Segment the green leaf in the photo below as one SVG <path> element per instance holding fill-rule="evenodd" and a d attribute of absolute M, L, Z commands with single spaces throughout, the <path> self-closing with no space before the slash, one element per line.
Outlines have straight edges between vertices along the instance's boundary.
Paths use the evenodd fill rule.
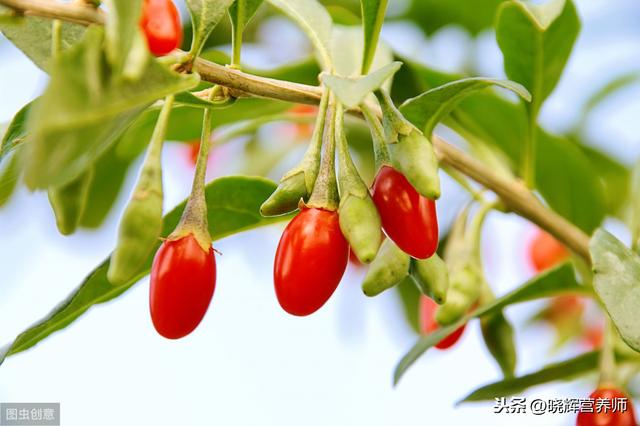
<path fill-rule="evenodd" d="M 226 108 L 230 104 L 222 104 L 210 101 L 210 100 L 197 96 L 194 93 L 187 91 L 181 92 L 175 95 L 174 104 L 176 106 L 185 106 L 199 108 Z"/>
<path fill-rule="evenodd" d="M 316 50 L 323 70 L 331 71 L 333 67 L 331 52 L 332 29 L 333 25 L 332 19 L 325 8 L 316 0 L 266 0 L 272 5 L 280 10 L 290 18 L 297 23 L 310 39 Z"/>
<path fill-rule="evenodd" d="M 361 75 L 361 67 L 363 58 L 364 42 L 362 32 L 359 27 L 351 26 L 334 25 L 332 34 L 331 51 L 335 74 L 344 77 L 357 77 Z M 388 46 L 384 43 L 378 43 L 371 65 L 372 69 L 378 69 L 391 63 L 393 59 L 392 53 Z M 388 89 L 390 81 L 383 86 Z"/>
<path fill-rule="evenodd" d="M 411 0 L 409 6 L 403 16 L 403 18 L 409 20 L 423 30 L 426 34 L 431 34 L 443 27 L 451 25 L 461 27 L 465 29 L 474 36 L 483 30 L 492 27 L 494 23 L 497 8 L 505 0 L 473 0 L 472 7 L 469 0 Z"/>
<path fill-rule="evenodd" d="M 537 5 L 516 0 L 512 0 L 501 5 L 498 11 L 496 29 L 497 42 L 503 54 L 506 74 L 511 79 L 524 85 L 532 94 L 532 107 L 535 116 L 544 101 L 554 89 L 560 78 L 580 29 L 580 22 L 572 0 L 550 0 L 541 5 Z"/>
<path fill-rule="evenodd" d="M 538 126 L 537 130 L 535 186 L 548 203 L 551 208 L 590 234 L 604 219 L 606 208 L 603 186 L 590 160 L 577 145 L 566 138 L 550 134 Z M 470 143 L 481 143 L 488 144 L 505 154 L 509 160 L 512 169 L 521 164 L 527 129 L 527 113 L 524 105 L 513 103 L 491 93 L 482 92 L 475 94 L 464 100 L 460 104 L 451 114 L 455 130 L 459 130 Z M 575 191 L 578 186 L 581 190 Z"/>
<path fill-rule="evenodd" d="M 529 388 L 538 385 L 560 380 L 568 380 L 592 371 L 597 369 L 599 357 L 599 351 L 592 351 L 578 356 L 574 358 L 560 362 L 551 364 L 535 372 L 519 377 L 505 379 L 482 387 L 474 391 L 461 400 L 460 403 L 467 402 L 491 400 L 497 397 L 519 394 Z"/>
<path fill-rule="evenodd" d="M 224 16 L 228 8 L 230 7 L 234 0 L 186 0 L 187 6 L 188 7 L 193 25 L 193 32 L 194 34 L 191 48 L 191 52 L 194 56 L 198 56 L 210 34 Z"/>
<path fill-rule="evenodd" d="M 0 31 L 17 47 L 41 69 L 48 71 L 52 44 L 51 39 L 52 27 L 52 23 L 51 19 L 35 17 L 21 17 L 21 18 L 4 21 L 0 21 Z M 81 40 L 86 28 L 82 25 L 66 22 L 62 22 L 61 29 L 61 46 L 64 51 Z M 0 13 L 8 10 L 0 5 Z"/>
<path fill-rule="evenodd" d="M 236 233 L 288 219 L 290 216 L 274 218 L 264 218 L 259 213 L 259 205 L 277 188 L 273 182 L 263 178 L 253 177 L 235 177 L 218 178 L 206 186 L 209 230 L 213 239 L 217 240 Z M 92 307 L 118 297 L 149 272 L 153 256 L 152 254 L 136 278 L 124 285 L 117 287 L 108 282 L 106 275 L 109 264 L 109 258 L 100 264 L 67 299 L 55 308 L 51 313 L 19 335 L 7 349 L 6 357 L 30 348 L 56 331 L 65 328 Z M 184 201 L 164 217 L 163 235 L 168 235 L 177 225 L 185 205 Z M 1 348 L 0 350 L 0 364 L 4 359 Z"/>
<path fill-rule="evenodd" d="M 421 294 L 411 276 L 407 276 L 404 280 L 399 283 L 395 288 L 399 296 L 405 318 L 412 330 L 416 333 L 420 333 L 419 318 L 419 298 Z"/>
<path fill-rule="evenodd" d="M 259 69 L 243 65 L 242 69 L 247 73 L 274 79 L 285 80 L 304 84 L 317 85 L 318 81 L 318 75 L 321 71 L 314 57 L 311 57 L 282 65 L 278 67 L 269 69 Z M 220 64 L 226 64 L 230 63 L 230 57 L 223 52 L 215 50 L 207 50 L 202 53 L 201 58 Z"/>
<path fill-rule="evenodd" d="M 579 130 L 584 128 L 588 118 L 595 108 L 596 108 L 610 97 L 626 87 L 640 83 L 640 72 L 636 71 L 633 71 L 617 76 L 606 84 L 594 92 L 587 100 L 584 104 L 578 120 L 576 128 Z"/>
<path fill-rule="evenodd" d="M 232 45 L 233 57 L 239 61 L 242 42 L 242 37 L 245 27 L 256 12 L 259 7 L 263 2 L 263 0 L 236 0 L 229 9 L 229 14 L 232 27 Z"/>
<path fill-rule="evenodd" d="M 263 2 L 263 0 L 236 0 L 229 9 L 229 14 L 231 18 L 232 23 L 234 27 L 240 24 L 241 28 L 245 27 L 257 11 L 259 7 Z"/>
<path fill-rule="evenodd" d="M 143 70 L 148 56 L 146 42 L 142 36 L 139 24 L 142 7 L 142 0 L 105 0 L 105 4 L 109 13 L 109 17 L 106 21 L 105 32 L 105 49 L 107 57 L 113 69 L 114 75 L 118 76 L 122 74 L 127 78 L 138 78 Z"/>
<path fill-rule="evenodd" d="M 624 341 L 634 350 L 640 352 L 640 324 L 638 320 L 638 309 L 640 305 L 640 257 L 630 249 L 625 246 L 611 234 L 602 229 L 598 229 L 594 234 L 590 243 L 590 251 L 592 259 L 594 275 L 593 284 L 596 292 Z"/>
<path fill-rule="evenodd" d="M 493 85 L 510 90 L 527 101 L 531 101 L 531 95 L 522 85 L 508 80 L 501 80 L 479 77 L 473 77 L 450 82 L 438 87 L 434 88 L 404 102 L 400 109 L 404 116 L 424 131 L 425 135 L 430 137 L 435 127 L 463 98 Z"/>
<path fill-rule="evenodd" d="M 14 116 L 11 122 L 6 130 L 2 139 L 0 142 L 0 163 L 2 162 L 3 158 L 19 146 L 25 141 L 27 134 L 27 119 L 33 104 L 32 101 L 21 108 Z"/>
<path fill-rule="evenodd" d="M 625 220 L 631 233 L 632 246 L 637 253 L 640 246 L 640 162 L 637 161 L 631 172 L 627 182 L 629 187 L 629 206 Z"/>
<path fill-rule="evenodd" d="M 430 348 L 466 323 L 471 319 L 494 314 L 499 312 L 505 307 L 513 304 L 520 303 L 564 293 L 588 293 L 587 288 L 577 283 L 573 269 L 570 264 L 566 263 L 538 275 L 518 288 L 488 304 L 482 306 L 450 325 L 443 327 L 432 333 L 421 337 L 409 352 L 399 362 L 394 372 L 394 384 L 398 383 L 401 378 L 414 362 Z"/>
<path fill-rule="evenodd" d="M 566 138 L 550 134 L 538 126 L 536 150 L 536 187 L 548 203 L 551 208 L 590 234 L 603 220 L 606 210 L 606 200 L 601 179 L 590 156 L 586 155 L 581 147 Z M 445 124 L 461 134 L 472 146 L 487 145 L 503 154 L 499 160 L 506 159 L 505 165 L 512 170 L 521 164 L 524 146 L 522 142 L 526 139 L 528 120 L 526 108 L 522 103 L 515 103 L 503 98 L 496 93 L 484 90 L 475 93 L 464 99 L 454 108 Z M 410 60 L 403 59 L 405 66 L 396 74 L 395 81 L 402 81 L 402 85 L 394 85 L 392 94 L 400 100 L 412 95 L 407 89 L 425 91 L 464 77 L 457 74 L 450 74 L 435 70 Z M 580 191 L 572 190 L 580 186 Z"/>
<path fill-rule="evenodd" d="M 361 0 L 361 10 L 364 35 L 364 52 L 361 71 L 362 74 L 367 74 L 373 60 L 378 42 L 381 29 L 384 21 L 388 0 Z"/>
<path fill-rule="evenodd" d="M 291 104 L 285 102 L 266 99 L 242 98 L 226 108 L 216 109 L 212 118 L 214 128 L 228 124 L 278 113 L 291 108 Z M 118 155 L 124 158 L 136 158 L 148 145 L 159 111 L 158 106 L 153 106 L 140 115 L 136 119 L 127 129 L 121 137 L 117 146 Z M 177 106 L 172 109 L 166 136 L 166 140 L 179 141 L 192 141 L 200 138 L 202 130 L 203 109 L 184 106 Z"/>
<path fill-rule="evenodd" d="M 340 101 L 348 108 L 353 108 L 360 104 L 366 96 L 381 87 L 401 66 L 401 62 L 393 62 L 363 77 L 355 78 L 342 77 L 329 74 L 322 74 L 321 77 L 322 82 L 333 91 Z"/>
<path fill-rule="evenodd" d="M 592 147 L 582 144 L 578 144 L 579 149 L 588 159 L 595 173 L 595 175 L 602 183 L 606 212 L 612 215 L 622 218 L 624 208 L 629 199 L 630 191 L 630 171 L 627 167 L 608 155 Z"/>
<path fill-rule="evenodd" d="M 101 226 L 116 201 L 121 190 L 127 173 L 133 161 L 133 158 L 124 158 L 117 155 L 117 145 L 112 147 L 94 163 L 94 172 L 88 189 L 86 206 L 80 219 L 80 226 L 87 228 L 97 228 Z"/>
<path fill-rule="evenodd" d="M 4 166 L 0 167 L 0 207 L 4 206 L 9 201 L 17 186 L 21 171 L 21 160 L 19 155 L 21 150 L 15 150 L 12 154 Z"/>
<path fill-rule="evenodd" d="M 61 59 L 53 66 L 49 86 L 34 107 L 29 122 L 29 144 L 25 176 L 27 185 L 32 188 L 43 188 L 62 185 L 77 176 L 108 148 L 141 111 L 152 102 L 169 94 L 187 90 L 197 85 L 199 78 L 195 75 L 181 75 L 173 72 L 149 57 L 142 77 L 136 80 L 112 80 L 102 50 L 104 35 L 102 27 L 90 27 L 83 41 L 61 55 Z"/>

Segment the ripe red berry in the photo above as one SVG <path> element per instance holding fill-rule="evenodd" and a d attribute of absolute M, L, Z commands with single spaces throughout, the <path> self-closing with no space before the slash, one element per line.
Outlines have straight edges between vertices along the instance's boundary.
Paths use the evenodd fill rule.
<path fill-rule="evenodd" d="M 177 8 L 171 0 L 144 0 L 141 18 L 140 25 L 145 35 L 150 52 L 156 56 L 162 56 L 167 54 L 179 47 L 182 41 L 182 27 L 179 14 Z"/>
<path fill-rule="evenodd" d="M 424 259 L 431 257 L 436 251 L 438 244 L 438 226 L 435 206 L 435 202 L 419 194 L 403 175 L 390 166 L 383 166 L 378 172 L 373 185 L 373 199 L 381 217 L 383 228 L 389 238 L 395 242 L 403 251 L 415 258 Z"/>
<path fill-rule="evenodd" d="M 150 282 L 150 308 L 151 316 L 154 326 L 160 335 L 170 339 L 182 338 L 192 332 L 202 320 L 208 308 L 215 288 L 216 270 L 214 252 L 212 248 L 207 252 L 201 247 L 193 235 L 190 234 L 177 240 L 165 240 L 155 255 L 152 267 Z"/>
<path fill-rule="evenodd" d="M 435 319 L 435 312 L 438 306 L 435 301 L 428 297 L 421 294 L 419 302 L 419 318 L 420 332 L 423 334 L 429 334 L 437 330 L 440 326 Z M 465 324 L 443 339 L 435 345 L 436 348 L 441 349 L 447 349 L 454 345 L 460 338 L 463 333 L 466 326 Z"/>
<path fill-rule="evenodd" d="M 579 411 L 576 423 L 577 426 L 637 426 L 632 401 L 625 393 L 618 389 L 613 387 L 603 387 L 595 390 L 590 396 L 594 401 L 593 412 Z M 615 404 L 614 399 L 626 398 L 626 411 L 612 410 L 613 406 L 619 406 L 619 404 Z M 606 404 L 600 405 L 600 412 L 598 412 L 598 399 L 610 401 Z"/>
<path fill-rule="evenodd" d="M 345 271 L 349 255 L 349 246 L 340 229 L 337 212 L 305 207 L 287 226 L 279 242 L 274 263 L 274 281 L 276 295 L 281 306 L 288 313 L 299 316 L 309 315 L 322 307 L 336 289 Z"/>
<path fill-rule="evenodd" d="M 539 272 L 549 269 L 563 262 L 570 255 L 566 248 L 551 235 L 541 230 L 538 230 L 529 247 L 530 257 L 531 262 L 535 270 Z"/>

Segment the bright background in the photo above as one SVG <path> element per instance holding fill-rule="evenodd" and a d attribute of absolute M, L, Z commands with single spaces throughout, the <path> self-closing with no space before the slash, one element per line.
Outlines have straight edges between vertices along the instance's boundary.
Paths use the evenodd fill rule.
<path fill-rule="evenodd" d="M 95 307 L 67 329 L 51 336 L 33 349 L 10 358 L 0 368 L 0 402 L 61 402 L 63 425 L 191 425 L 214 424 L 249 425 L 365 425 L 414 424 L 561 425 L 575 424 L 573 415 L 493 415 L 493 403 L 454 406 L 455 402 L 478 386 L 499 379 L 499 372 L 483 345 L 477 322 L 469 326 L 460 343 L 448 352 L 430 351 L 411 369 L 396 389 L 390 384 L 394 365 L 416 340 L 402 316 L 395 293 L 368 300 L 358 288 L 363 272 L 351 267 L 334 296 L 318 313 L 306 318 L 290 317 L 279 308 L 272 288 L 272 260 L 282 227 L 275 226 L 231 237 L 217 243 L 218 286 L 210 310 L 197 331 L 180 341 L 168 341 L 155 334 L 148 313 L 148 280 L 144 280 L 114 302 Z M 45 194 L 20 190 L 0 213 L 0 343 L 6 343 L 63 299 L 114 247 L 119 210 L 111 214 L 105 226 L 97 231 L 81 231 L 71 237 L 58 236 Z M 583 29 L 562 82 L 543 110 L 541 121 L 550 129 L 564 132 L 571 127 L 585 98 L 614 77 L 640 68 L 640 6 L 636 0 L 578 0 Z M 501 58 L 493 36 L 488 33 L 473 42 L 461 29 L 444 28 L 427 39 L 412 25 L 397 23 L 385 27 L 383 38 L 399 51 L 446 70 L 457 70 L 471 59 L 485 76 L 503 76 Z M 525 255 L 533 227 L 517 217 L 493 213 L 486 226 L 483 240 L 486 274 L 499 295 L 523 282 L 532 272 Z M 596 110 L 587 131 L 589 139 L 629 166 L 640 156 L 640 84 L 616 95 Z M 21 106 L 39 94 L 46 85 L 46 76 L 5 39 L 0 38 L 0 122 L 7 122 Z M 524 327 L 524 322 L 541 305 L 532 303 L 507 309 L 507 315 L 516 327 L 519 356 L 518 373 L 533 371 L 548 361 L 566 358 L 585 348 L 574 345 L 552 355 L 549 329 Z M 245 58 L 256 65 L 269 65 L 303 55 L 309 48 L 298 29 L 279 17 L 264 27 L 258 45 L 247 47 Z M 183 145 L 167 144 L 164 154 L 167 209 L 187 196 L 192 174 Z M 530 398 L 572 398 L 588 396 L 597 378 L 536 388 L 524 395 Z M 445 178 L 444 196 L 438 207 L 441 218 L 450 218 L 465 197 Z M 627 237 L 622 226 L 610 222 L 609 227 L 623 239 Z M 213 159 L 213 174 L 223 172 L 225 166 Z M 136 178 L 133 170 L 126 181 L 129 189 Z M 123 206 L 129 193 L 125 190 L 118 201 Z"/>

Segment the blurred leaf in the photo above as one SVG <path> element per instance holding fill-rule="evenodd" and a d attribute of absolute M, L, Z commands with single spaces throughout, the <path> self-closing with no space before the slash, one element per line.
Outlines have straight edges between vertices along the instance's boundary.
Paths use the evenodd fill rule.
<path fill-rule="evenodd" d="M 405 65 L 398 72 L 395 77 L 394 81 L 402 84 L 393 84 L 391 94 L 395 102 L 399 104 L 415 96 L 416 93 L 421 93 L 453 81 L 463 79 L 467 77 L 466 75 L 443 72 L 427 66 L 409 58 L 398 55 L 396 59 L 401 61 Z"/>
<path fill-rule="evenodd" d="M 234 0 L 186 0 L 187 6 L 190 12 L 193 28 L 194 35 L 191 48 L 192 52 L 195 56 L 199 55 L 205 42 L 208 38 L 213 30 L 223 17 Z"/>
<path fill-rule="evenodd" d="M 590 161 L 577 145 L 565 138 L 550 134 L 538 127 L 536 150 L 536 187 L 552 209 L 568 219 L 588 233 L 592 232 L 602 221 L 605 215 L 605 199 L 603 187 Z M 465 137 L 493 145 L 505 154 L 511 162 L 512 169 L 521 162 L 524 147 L 522 143 L 526 137 L 527 113 L 524 105 L 511 102 L 490 93 L 477 93 L 461 102 L 451 115 L 462 129 Z M 580 191 L 573 190 L 579 187 Z"/>
<path fill-rule="evenodd" d="M 404 116 L 423 131 L 430 138 L 434 128 L 463 98 L 494 85 L 510 90 L 527 101 L 531 101 L 531 95 L 524 87 L 517 83 L 507 80 L 501 80 L 479 77 L 473 77 L 450 82 L 427 91 L 404 102 L 400 109 Z"/>
<path fill-rule="evenodd" d="M 116 201 L 121 189 L 128 170 L 134 158 L 123 158 L 117 155 L 117 145 L 112 147 L 94 163 L 94 171 L 92 179 L 88 189 L 87 202 L 80 220 L 80 226 L 87 228 L 97 228 L 101 226 Z"/>
<path fill-rule="evenodd" d="M 271 218 L 264 218 L 259 213 L 260 204 L 275 190 L 276 186 L 273 182 L 262 178 L 248 177 L 225 177 L 212 181 L 206 188 L 209 230 L 213 239 L 217 240 L 236 233 L 288 219 L 290 216 Z M 30 348 L 56 331 L 65 328 L 92 307 L 118 297 L 149 272 L 153 256 L 150 257 L 138 276 L 125 285 L 116 287 L 109 283 L 106 277 L 109 262 L 109 258 L 96 268 L 72 294 L 46 317 L 29 328 L 17 337 L 4 355 L 0 349 L 0 364 L 4 360 L 4 356 L 12 355 Z M 165 216 L 163 235 L 168 235 L 177 225 L 185 205 L 184 202 Z"/>
<path fill-rule="evenodd" d="M 367 95 L 380 88 L 402 65 L 400 62 L 393 62 L 363 77 L 355 78 L 342 77 L 329 74 L 322 74 L 321 77 L 322 82 L 333 91 L 340 101 L 348 108 L 353 108 L 360 104 Z"/>
<path fill-rule="evenodd" d="M 572 0 L 550 0 L 540 5 L 511 0 L 501 5 L 498 11 L 496 27 L 496 38 L 504 57 L 505 72 L 509 78 L 522 84 L 532 93 L 532 107 L 535 116 L 541 105 L 553 90 L 560 78 L 580 29 L 580 22 Z"/>
<path fill-rule="evenodd" d="M 596 293 L 602 302 L 623 340 L 634 350 L 640 352 L 640 324 L 638 320 L 638 308 L 640 304 L 640 257 L 630 249 L 625 246 L 611 234 L 601 228 L 594 233 L 590 245 L 594 274 L 593 283 Z"/>
<path fill-rule="evenodd" d="M 421 294 L 411 276 L 407 276 L 402 282 L 395 286 L 401 301 L 405 318 L 413 331 L 417 333 L 420 333 L 419 320 L 419 298 Z"/>
<path fill-rule="evenodd" d="M 474 35 L 485 29 L 493 26 L 497 8 L 505 0 L 474 0 L 471 6 L 468 0 L 411 0 L 410 5 L 406 12 L 403 16 L 419 26 L 426 34 L 430 34 L 445 26 L 452 25 L 458 25 L 464 28 L 470 33 Z"/>
<path fill-rule="evenodd" d="M 0 207 L 4 206 L 9 201 L 17 186 L 21 171 L 21 160 L 19 155 L 21 150 L 18 149 L 13 152 L 3 166 L 0 166 Z"/>
<path fill-rule="evenodd" d="M 366 74 L 371 66 L 375 53 L 379 38 L 380 31 L 384 21 L 388 0 L 361 0 L 361 11 L 364 34 L 364 49 L 362 65 L 362 74 Z"/>
<path fill-rule="evenodd" d="M 549 134 L 538 126 L 536 150 L 536 187 L 552 208 L 590 234 L 603 220 L 606 209 L 603 185 L 592 163 L 579 146 L 565 138 Z M 521 163 L 527 128 L 527 111 L 523 104 L 509 101 L 492 92 L 485 90 L 471 95 L 460 102 L 452 111 L 446 124 L 458 132 L 472 144 L 487 144 L 505 154 L 512 170 Z M 413 61 L 406 61 L 404 66 L 396 76 L 396 80 L 424 91 L 460 78 L 459 74 L 450 74 L 435 70 Z M 406 91 L 394 88 L 394 92 L 397 98 L 402 99 Z M 575 191 L 578 186 L 581 190 Z"/>
<path fill-rule="evenodd" d="M 318 75 L 321 71 L 313 57 L 271 69 L 265 70 L 260 70 L 248 67 L 243 68 L 249 73 L 269 78 L 278 79 L 305 84 L 318 85 Z"/>
<path fill-rule="evenodd" d="M 331 17 L 323 6 L 316 0 L 266 0 L 272 5 L 280 10 L 299 25 L 301 29 L 305 32 L 310 39 L 316 50 L 321 64 L 324 70 L 331 70 L 333 66 L 331 51 L 332 30 L 333 24 Z"/>
<path fill-rule="evenodd" d="M 11 122 L 6 130 L 2 139 L 0 142 L 0 165 L 2 162 L 3 158 L 19 146 L 26 140 L 27 132 L 27 119 L 31 109 L 33 102 L 30 102 L 22 107 L 14 116 Z"/>
<path fill-rule="evenodd" d="M 361 68 L 363 57 L 364 42 L 362 32 L 360 26 L 347 26 L 335 25 L 332 32 L 331 51 L 335 73 L 343 77 L 356 77 L 361 75 Z M 393 58 L 389 47 L 384 43 L 378 43 L 376 52 L 373 58 L 372 69 L 378 69 L 392 62 Z M 385 88 L 390 87 L 391 80 L 384 85 Z"/>
<path fill-rule="evenodd" d="M 196 95 L 189 91 L 184 91 L 186 92 L 181 92 L 175 95 L 174 100 L 174 106 L 182 106 L 198 108 L 223 108 L 227 106 L 218 104 L 201 97 L 196 96 Z"/>
<path fill-rule="evenodd" d="M 264 77 L 314 85 L 318 84 L 318 74 L 321 72 L 314 57 L 308 58 L 285 64 L 275 68 L 267 69 L 259 69 L 244 65 L 241 67 L 245 72 Z M 207 50 L 200 56 L 204 59 L 220 64 L 226 64 L 230 63 L 230 58 L 226 53 L 215 50 Z"/>
<path fill-rule="evenodd" d="M 114 81 L 104 60 L 102 49 L 104 35 L 102 27 L 92 27 L 87 30 L 85 40 L 63 53 L 52 69 L 51 78 L 48 88 L 36 104 L 29 120 L 29 146 L 26 168 L 26 182 L 30 188 L 45 188 L 64 184 L 76 177 L 109 147 L 119 135 L 148 104 L 167 95 L 190 89 L 199 83 L 196 75 L 180 75 L 167 69 L 155 60 L 148 60 L 143 76 L 137 80 L 122 80 Z"/>
<path fill-rule="evenodd" d="M 24 17 L 5 21 L 0 21 L 0 31 L 17 47 L 41 69 L 48 71 L 52 45 L 51 38 L 52 23 L 51 19 L 35 17 Z M 81 25 L 67 22 L 62 22 L 61 29 L 61 46 L 64 51 L 81 40 L 86 27 Z M 8 10 L 0 5 L 0 12 Z"/>
<path fill-rule="evenodd" d="M 105 50 L 107 58 L 113 69 L 115 75 L 119 76 L 126 67 L 133 67 L 125 74 L 132 77 L 139 77 L 139 73 L 144 69 L 144 63 L 147 58 L 147 48 L 140 31 L 139 22 L 142 9 L 142 0 L 105 0 L 105 5 L 109 13 L 109 17 L 106 21 L 105 32 Z"/>
<path fill-rule="evenodd" d="M 263 2 L 263 0 L 235 0 L 233 4 L 229 8 L 229 13 L 232 24 L 235 29 L 240 23 L 240 28 L 244 29 L 244 28 L 254 15 L 260 6 Z"/>
<path fill-rule="evenodd" d="M 241 121 L 285 111 L 291 107 L 290 103 L 266 99 L 248 98 L 239 99 L 233 104 L 225 108 L 216 109 L 212 115 L 213 124 L 214 128 Z M 145 148 L 148 144 L 159 113 L 159 108 L 154 106 L 143 113 L 129 126 L 120 139 L 117 148 L 118 155 L 124 158 L 136 158 Z M 189 142 L 200 138 L 202 129 L 203 109 L 184 106 L 173 107 L 169 121 L 166 138 L 168 140 Z"/>
<path fill-rule="evenodd" d="M 497 313 L 507 306 L 563 293 L 584 293 L 589 291 L 582 285 L 577 283 L 573 269 L 570 264 L 566 263 L 553 269 L 543 272 L 516 289 L 490 303 L 482 306 L 466 315 L 451 325 L 445 326 L 430 334 L 422 336 L 409 352 L 403 357 L 396 367 L 394 374 L 394 384 L 398 383 L 401 378 L 414 362 L 430 348 L 472 319 Z"/>
<path fill-rule="evenodd" d="M 628 201 L 630 193 L 630 170 L 625 166 L 611 157 L 595 148 L 582 144 L 577 145 L 582 152 L 589 160 L 595 172 L 595 176 L 601 181 L 603 188 L 603 193 L 605 200 L 606 212 L 612 215 L 622 217 L 622 211 Z"/>
<path fill-rule="evenodd" d="M 337 24 L 351 26 L 360 25 L 361 21 L 360 16 L 359 16 L 351 10 L 341 5 L 326 5 L 327 10 L 331 16 L 334 23 Z"/>
<path fill-rule="evenodd" d="M 491 315 L 487 315 L 481 318 L 481 329 L 485 345 L 503 373 L 504 377 L 514 377 L 517 359 L 516 349 L 514 341 L 514 328 L 504 315 L 502 310 Z"/>
<path fill-rule="evenodd" d="M 592 113 L 592 111 L 611 96 L 617 93 L 621 90 L 629 86 L 640 83 L 640 72 L 636 71 L 633 71 L 617 76 L 606 84 L 600 88 L 589 97 L 583 106 L 577 124 L 578 130 L 583 129 L 587 121 L 588 116 Z"/>
<path fill-rule="evenodd" d="M 599 358 L 599 351 L 592 351 L 568 360 L 551 364 L 538 371 L 520 377 L 512 378 L 508 378 L 482 387 L 474 391 L 459 402 L 467 402 L 493 400 L 497 397 L 502 397 L 521 393 L 531 387 L 538 385 L 560 380 L 569 380 L 597 369 Z"/>

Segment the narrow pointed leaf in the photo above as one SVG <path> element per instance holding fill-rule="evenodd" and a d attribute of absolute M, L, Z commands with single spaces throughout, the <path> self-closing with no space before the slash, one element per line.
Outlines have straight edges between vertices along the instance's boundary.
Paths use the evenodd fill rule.
<path fill-rule="evenodd" d="M 492 86 L 502 87 L 515 93 L 527 101 L 531 101 L 531 96 L 525 87 L 512 81 L 477 77 L 453 81 L 425 92 L 404 102 L 400 109 L 405 117 L 424 130 L 425 136 L 430 137 L 436 125 L 446 117 L 461 100 L 468 96 Z"/>
<path fill-rule="evenodd" d="M 263 0 L 236 0 L 229 8 L 229 13 L 234 30 L 237 28 L 242 31 L 257 11 L 260 6 L 263 2 Z"/>
<path fill-rule="evenodd" d="M 366 74 L 371 66 L 378 42 L 381 29 L 384 21 L 388 0 L 361 0 L 362 23 L 364 32 L 364 52 L 362 64 L 362 74 Z"/>
<path fill-rule="evenodd" d="M 531 387 L 538 385 L 560 380 L 568 380 L 583 374 L 593 371 L 597 369 L 600 351 L 593 351 L 578 356 L 574 358 L 560 362 L 551 364 L 535 372 L 522 376 L 514 378 L 510 378 L 486 385 L 472 392 L 459 402 L 461 403 L 468 402 L 491 400 L 497 397 L 502 397 L 521 393 Z"/>
<path fill-rule="evenodd" d="M 608 232 L 602 229 L 597 229 L 593 236 L 590 245 L 594 274 L 593 283 L 596 293 L 604 305 L 623 340 L 634 350 L 640 352 L 640 323 L 637 319 L 640 305 L 640 257 Z"/>

